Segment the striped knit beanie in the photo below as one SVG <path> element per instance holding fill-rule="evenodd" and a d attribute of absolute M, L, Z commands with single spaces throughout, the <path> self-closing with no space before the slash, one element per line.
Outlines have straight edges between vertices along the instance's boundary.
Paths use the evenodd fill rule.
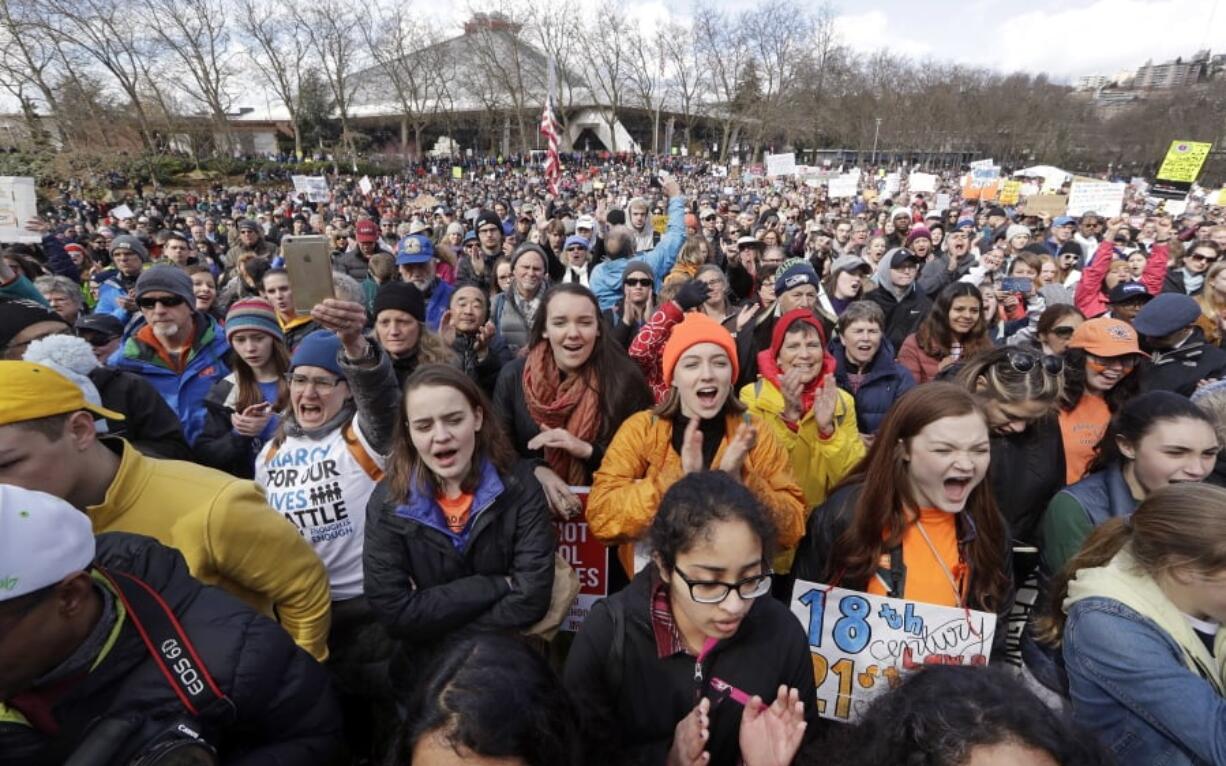
<path fill-rule="evenodd" d="M 236 301 L 227 312 L 225 320 L 225 330 L 227 342 L 231 340 L 233 334 L 243 330 L 264 332 L 270 335 L 279 342 L 284 343 L 285 339 L 273 306 L 262 298 L 252 297 Z"/>

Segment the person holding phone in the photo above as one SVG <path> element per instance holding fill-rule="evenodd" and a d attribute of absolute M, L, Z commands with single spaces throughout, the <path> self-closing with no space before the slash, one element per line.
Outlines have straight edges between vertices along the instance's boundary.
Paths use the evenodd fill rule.
<path fill-rule="evenodd" d="M 204 402 L 207 414 L 204 430 L 194 446 L 200 462 L 242 478 L 253 479 L 255 459 L 262 446 L 274 436 L 280 423 L 279 413 L 288 405 L 289 388 L 284 376 L 289 368 L 289 351 L 274 308 L 264 299 L 250 298 L 237 301 L 226 315 L 225 331 L 231 350 L 231 373 L 214 384 Z"/>

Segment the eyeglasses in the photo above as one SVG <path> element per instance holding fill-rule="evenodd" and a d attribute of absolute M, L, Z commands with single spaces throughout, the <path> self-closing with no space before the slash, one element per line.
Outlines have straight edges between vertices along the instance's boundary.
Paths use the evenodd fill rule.
<path fill-rule="evenodd" d="M 1060 326 L 1052 328 L 1051 333 L 1062 339 L 1069 339 L 1075 331 L 1075 328 L 1071 326 Z"/>
<path fill-rule="evenodd" d="M 313 386 L 318 393 L 326 395 L 332 392 L 342 381 L 337 378 L 326 378 L 310 377 L 305 375 L 290 373 L 285 373 L 285 380 L 290 387 L 296 389 L 304 389 L 309 385 Z"/>
<path fill-rule="evenodd" d="M 1138 361 L 1137 357 L 1131 354 L 1127 355 L 1111 357 L 1105 357 L 1093 354 L 1087 354 L 1087 361 L 1101 369 L 1106 369 L 1111 367 L 1117 365 L 1124 369 L 1129 370 L 1133 368 L 1137 365 Z"/>
<path fill-rule="evenodd" d="M 170 296 L 144 297 L 137 299 L 137 304 L 139 308 L 147 310 L 152 309 L 159 304 L 167 308 L 171 308 L 179 306 L 185 303 L 185 299 L 181 296 L 175 295 Z"/>
<path fill-rule="evenodd" d="M 573 246 L 565 249 L 567 253 L 568 252 L 586 252 L 588 249 L 581 246 Z"/>
<path fill-rule="evenodd" d="M 471 248 L 474 249 L 480 246 L 478 243 L 474 241 L 470 242 L 466 242 L 463 246 L 466 250 Z"/>
<path fill-rule="evenodd" d="M 1041 364 L 1046 374 L 1057 375 L 1063 371 L 1064 362 L 1062 357 L 1047 355 L 1037 355 L 1018 350 L 1011 350 L 1007 355 L 1007 359 L 1014 370 L 1023 374 L 1031 372 L 1037 364 Z"/>
<path fill-rule="evenodd" d="M 650 287 L 654 285 L 653 280 L 645 278 L 628 278 L 624 280 L 625 286 L 634 287 Z"/>
<path fill-rule="evenodd" d="M 718 604 L 723 602 L 732 590 L 736 590 L 742 599 L 751 600 L 762 596 L 770 591 L 773 573 L 769 572 L 745 578 L 734 583 L 728 583 L 720 581 L 708 581 L 692 580 L 675 566 L 674 571 L 688 587 L 692 600 L 697 603 L 710 604 Z"/>

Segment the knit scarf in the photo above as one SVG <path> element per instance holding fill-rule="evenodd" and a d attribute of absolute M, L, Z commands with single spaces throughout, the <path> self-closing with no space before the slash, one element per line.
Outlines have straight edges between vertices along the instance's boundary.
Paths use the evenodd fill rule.
<path fill-rule="evenodd" d="M 1205 273 L 1193 274 L 1186 269 L 1181 269 L 1184 276 L 1184 286 L 1186 294 L 1191 294 L 1203 286 L 1205 278 Z"/>
<path fill-rule="evenodd" d="M 548 342 L 539 342 L 532 347 L 527 356 L 522 379 L 525 400 L 531 417 L 542 429 L 563 428 L 581 441 L 592 442 L 598 430 L 600 419 L 599 395 L 593 369 L 589 365 L 581 372 L 570 375 L 563 380 Z M 573 485 L 583 484 L 587 478 L 584 463 L 561 449 L 548 447 L 544 451 L 546 463 L 563 479 Z"/>
<path fill-rule="evenodd" d="M 757 358 L 758 369 L 760 376 L 775 385 L 779 392 L 783 394 L 782 372 L 777 363 L 777 358 L 788 330 L 797 322 L 807 324 L 815 328 L 822 343 L 823 351 L 822 366 L 817 376 L 803 387 L 801 400 L 802 416 L 812 409 L 816 396 L 817 390 L 826 376 L 835 372 L 837 362 L 832 354 L 827 350 L 823 328 L 809 309 L 794 309 L 778 319 L 772 333 L 771 347 L 759 352 Z"/>

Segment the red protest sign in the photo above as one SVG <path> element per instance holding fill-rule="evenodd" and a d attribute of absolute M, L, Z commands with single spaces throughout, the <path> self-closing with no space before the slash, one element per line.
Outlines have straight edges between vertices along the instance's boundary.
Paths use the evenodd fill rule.
<path fill-rule="evenodd" d="M 561 630 L 576 632 L 590 611 L 595 602 L 607 596 L 609 587 L 609 549 L 592 536 L 585 518 L 589 487 L 571 487 L 571 491 L 577 495 L 583 505 L 584 513 L 577 518 L 565 521 L 555 520 L 554 524 L 558 537 L 558 552 L 577 573 L 580 584 L 580 591 L 569 613 L 561 625 Z"/>

